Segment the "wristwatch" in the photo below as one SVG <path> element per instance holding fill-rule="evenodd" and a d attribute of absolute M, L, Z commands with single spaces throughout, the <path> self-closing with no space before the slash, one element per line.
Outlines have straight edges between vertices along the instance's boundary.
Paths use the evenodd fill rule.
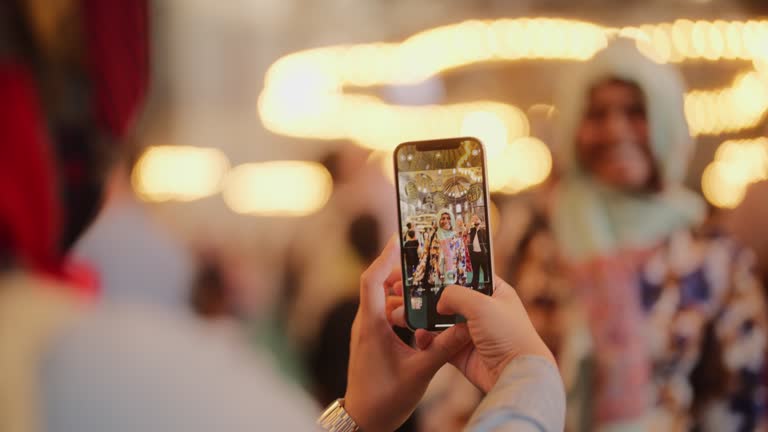
<path fill-rule="evenodd" d="M 316 423 L 325 430 L 332 432 L 358 432 L 359 428 L 353 419 L 348 414 L 344 408 L 344 399 L 341 398 L 336 400 L 330 405 L 328 407 L 318 419 Z"/>

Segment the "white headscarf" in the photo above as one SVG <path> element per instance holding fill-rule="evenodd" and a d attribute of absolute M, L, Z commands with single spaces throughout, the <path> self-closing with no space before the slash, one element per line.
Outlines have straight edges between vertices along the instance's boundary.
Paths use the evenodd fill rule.
<path fill-rule="evenodd" d="M 561 113 L 555 154 L 564 174 L 555 191 L 553 214 L 553 229 L 566 257 L 576 261 L 613 253 L 620 250 L 646 248 L 656 244 L 674 231 L 695 225 L 703 219 L 705 208 L 700 196 L 682 186 L 693 144 L 684 114 L 683 96 L 684 86 L 679 73 L 670 66 L 658 64 L 643 56 L 630 41 L 620 40 L 614 42 L 590 61 L 579 66 L 564 77 L 557 102 Z M 632 82 L 640 88 L 645 96 L 651 152 L 661 181 L 661 191 L 638 194 L 614 189 L 597 181 L 579 164 L 575 148 L 576 134 L 585 112 L 590 90 L 600 82 L 612 78 Z"/>

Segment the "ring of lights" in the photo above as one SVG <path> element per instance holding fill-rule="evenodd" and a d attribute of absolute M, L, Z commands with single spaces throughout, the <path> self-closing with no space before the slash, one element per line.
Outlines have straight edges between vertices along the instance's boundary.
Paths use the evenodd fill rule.
<path fill-rule="evenodd" d="M 530 59 L 584 61 L 606 46 L 610 37 L 621 36 L 634 39 L 640 51 L 653 60 L 662 63 L 728 60 L 750 62 L 752 67 L 735 77 L 731 85 L 721 89 L 693 90 L 685 95 L 685 113 L 693 135 L 717 135 L 755 128 L 768 111 L 768 21 L 693 21 L 682 19 L 674 22 L 615 28 L 575 20 L 519 18 L 488 21 L 469 21 L 430 29 L 416 34 L 400 43 L 376 43 L 327 47 L 297 52 L 278 59 L 268 70 L 258 106 L 260 118 L 267 129 L 278 134 L 311 139 L 348 139 L 375 150 L 389 150 L 399 142 L 443 136 L 490 134 L 481 138 L 489 149 L 489 169 L 491 189 L 514 193 L 538 183 L 548 175 L 552 163 L 546 145 L 529 139 L 516 150 L 526 150 L 528 154 L 510 154 L 509 144 L 529 134 L 528 119 L 519 107 L 492 101 L 414 107 L 390 105 L 373 96 L 349 92 L 350 88 L 417 83 L 450 70 L 488 62 L 506 62 Z M 531 154 L 544 159 L 539 170 L 518 178 L 502 177 L 500 166 Z"/>

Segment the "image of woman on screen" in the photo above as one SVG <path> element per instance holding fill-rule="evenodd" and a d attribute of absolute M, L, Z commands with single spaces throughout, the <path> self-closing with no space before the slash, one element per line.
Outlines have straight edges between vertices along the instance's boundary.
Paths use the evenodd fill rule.
<path fill-rule="evenodd" d="M 419 265 L 415 271 L 413 281 L 416 289 L 426 288 L 426 301 L 429 309 L 434 310 L 439 298 L 439 294 L 444 286 L 452 284 L 466 285 L 466 279 L 467 253 L 465 244 L 461 236 L 454 231 L 455 223 L 455 218 L 452 212 L 446 209 L 440 212 L 437 228 L 431 235 L 426 244 Z"/>

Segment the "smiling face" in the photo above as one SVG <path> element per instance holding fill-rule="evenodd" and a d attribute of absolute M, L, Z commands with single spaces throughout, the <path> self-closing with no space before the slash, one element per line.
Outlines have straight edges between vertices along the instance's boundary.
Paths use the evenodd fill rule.
<path fill-rule="evenodd" d="M 450 230 L 452 229 L 451 222 L 451 218 L 449 214 L 447 213 L 442 213 L 439 222 L 440 227 L 445 230 Z"/>
<path fill-rule="evenodd" d="M 625 190 L 641 190 L 649 187 L 655 175 L 649 140 L 648 124 L 644 97 L 642 91 L 637 85 L 612 78 L 597 85 L 589 93 L 587 107 L 576 137 L 576 148 L 579 161 L 584 168 L 603 183 Z"/>

